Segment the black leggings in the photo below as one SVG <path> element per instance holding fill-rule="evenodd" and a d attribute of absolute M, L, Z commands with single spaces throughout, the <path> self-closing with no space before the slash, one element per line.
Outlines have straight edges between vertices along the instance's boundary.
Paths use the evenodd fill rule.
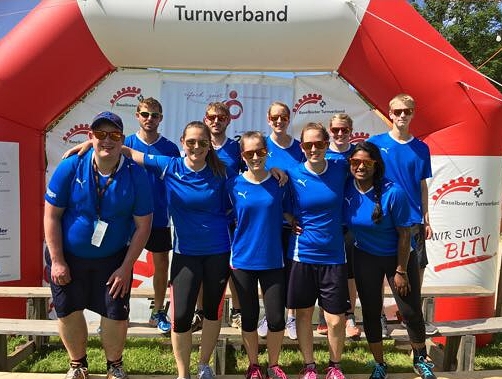
<path fill-rule="evenodd" d="M 382 293 L 383 277 L 387 278 L 398 308 L 406 324 L 410 341 L 414 343 L 423 343 L 425 339 L 425 330 L 423 316 L 421 308 L 421 300 L 419 274 L 416 256 L 414 250 L 410 254 L 407 270 L 409 283 L 411 287 L 411 291 L 404 298 L 398 294 L 394 281 L 394 277 L 397 264 L 397 256 L 378 256 L 367 253 L 355 247 L 353 258 L 355 279 L 362 310 L 364 331 L 369 344 L 382 341 L 382 331 L 380 319 L 383 302 Z"/>
<path fill-rule="evenodd" d="M 204 317 L 209 320 L 217 320 L 221 317 L 223 300 L 229 275 L 229 253 L 199 256 L 192 256 L 174 253 L 171 266 L 171 305 L 173 308 L 173 330 L 178 333 L 186 332 L 190 330 L 196 304 L 197 298 L 201 284 L 203 284 L 203 307 Z"/>
<path fill-rule="evenodd" d="M 281 269 L 259 270 L 246 270 L 234 269 L 231 273 L 241 306 L 242 330 L 248 332 L 252 332 L 256 330 L 259 317 L 259 311 L 258 280 L 262 290 L 263 296 L 263 300 L 268 327 L 269 331 L 276 332 L 284 330 L 285 326 L 285 320 L 284 316 L 285 310 L 285 271 L 282 267 Z"/>

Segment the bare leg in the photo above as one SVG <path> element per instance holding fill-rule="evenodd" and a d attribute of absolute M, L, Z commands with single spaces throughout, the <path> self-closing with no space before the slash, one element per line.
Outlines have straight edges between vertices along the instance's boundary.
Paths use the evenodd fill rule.
<path fill-rule="evenodd" d="M 256 331 L 248 332 L 242 331 L 242 335 L 243 343 L 245 347 L 248 357 L 250 365 L 258 364 L 258 335 Z M 268 338 L 267 340 L 267 346 L 268 344 Z M 271 333 L 269 332 L 268 337 Z"/>
<path fill-rule="evenodd" d="M 296 322 L 298 338 L 299 345 L 303 356 L 304 362 L 306 364 L 314 362 L 313 351 L 313 331 L 311 326 L 314 307 L 313 306 L 308 308 L 296 309 Z"/>
<path fill-rule="evenodd" d="M 87 344 L 88 334 L 86 321 L 82 311 L 76 311 L 65 317 L 58 319 L 59 334 L 71 360 L 76 360 L 85 356 Z"/>
<path fill-rule="evenodd" d="M 350 313 L 354 313 L 357 295 L 355 280 L 353 277 L 352 279 L 348 279 L 348 285 L 350 302 L 351 308 L 346 312 Z"/>
<path fill-rule="evenodd" d="M 241 308 L 239 298 L 238 300 L 237 292 L 231 276 L 229 279 L 229 286 L 231 295 L 232 303 L 232 308 L 239 309 Z"/>
<path fill-rule="evenodd" d="M 153 257 L 154 267 L 153 286 L 154 290 L 154 311 L 162 310 L 164 307 L 165 296 L 167 288 L 168 274 L 169 256 L 167 252 L 155 252 L 157 253 L 152 253 Z"/>
<path fill-rule="evenodd" d="M 344 346 L 345 338 L 345 314 L 331 314 L 324 310 L 324 313 L 328 328 L 328 339 L 330 355 L 330 359 L 334 362 L 340 362 Z"/>
<path fill-rule="evenodd" d="M 277 332 L 272 332 L 269 330 L 267 337 L 268 366 L 273 366 L 278 364 L 279 355 L 281 350 L 284 335 L 284 330 Z"/>
<path fill-rule="evenodd" d="M 105 317 L 101 317 L 101 339 L 107 360 L 112 361 L 118 361 L 122 356 L 125 344 L 128 325 L 128 320 L 113 320 Z"/>
<path fill-rule="evenodd" d="M 183 333 L 179 333 L 172 331 L 171 335 L 173 350 L 175 356 L 179 378 L 190 378 L 190 372 L 189 368 L 190 364 L 190 357 L 192 345 L 192 335 L 191 330 Z"/>
<path fill-rule="evenodd" d="M 381 340 L 380 342 L 370 343 L 369 342 L 369 347 L 374 359 L 377 363 L 384 363 L 383 354 L 383 344 Z"/>
<path fill-rule="evenodd" d="M 199 364 L 209 364 L 209 361 L 217 342 L 221 327 L 221 319 L 217 320 L 209 320 L 204 317 L 202 332 L 200 351 L 200 355 Z"/>

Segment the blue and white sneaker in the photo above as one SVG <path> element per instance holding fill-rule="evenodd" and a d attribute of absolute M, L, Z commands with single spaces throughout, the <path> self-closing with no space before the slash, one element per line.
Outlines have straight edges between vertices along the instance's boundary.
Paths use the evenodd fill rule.
<path fill-rule="evenodd" d="M 373 371 L 369 379 L 386 379 L 388 378 L 387 371 L 387 365 L 384 363 L 375 363 L 375 365 L 373 369 Z"/>
<path fill-rule="evenodd" d="M 167 318 L 166 314 L 164 310 L 159 310 L 156 312 L 151 314 L 149 321 L 149 324 L 154 327 L 157 327 L 158 330 L 163 333 L 168 333 L 171 331 L 171 327 L 172 327 L 171 323 Z"/>
<path fill-rule="evenodd" d="M 416 360 L 414 362 L 413 369 L 415 373 L 421 377 L 423 379 L 438 379 L 432 371 L 433 366 L 434 367 L 433 363 L 428 361 L 422 356 L 421 356 Z"/>
<path fill-rule="evenodd" d="M 215 379 L 215 375 L 214 375 L 213 371 L 209 365 L 205 364 L 199 364 L 198 367 L 198 379 Z"/>

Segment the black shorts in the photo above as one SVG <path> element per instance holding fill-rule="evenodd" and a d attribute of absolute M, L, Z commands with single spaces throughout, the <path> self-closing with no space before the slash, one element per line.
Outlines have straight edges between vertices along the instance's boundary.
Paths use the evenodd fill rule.
<path fill-rule="evenodd" d="M 288 260 L 288 269 L 289 275 L 287 297 L 287 309 L 295 309 L 308 308 L 314 306 L 317 299 L 320 308 L 321 307 L 330 314 L 343 314 L 351 307 L 348 293 L 347 270 L 346 264 L 310 264 Z"/>
<path fill-rule="evenodd" d="M 414 239 L 416 244 L 415 250 L 419 269 L 424 269 L 428 265 L 428 261 L 426 249 L 425 238 L 425 228 L 424 224 L 414 224 L 411 228 L 411 235 Z"/>
<path fill-rule="evenodd" d="M 172 248 L 171 227 L 156 227 L 152 229 L 149 238 L 145 246 L 145 249 L 153 253 L 162 252 L 169 252 Z"/>
<path fill-rule="evenodd" d="M 127 320 L 129 316 L 129 309 L 130 291 L 122 299 L 120 296 L 114 299 L 109 294 L 110 286 L 106 284 L 111 275 L 123 262 L 127 252 L 127 246 L 115 254 L 109 257 L 101 258 L 86 259 L 69 254 L 65 254 L 65 260 L 69 267 L 72 281 L 69 284 L 61 286 L 56 284 L 49 278 L 55 310 L 58 318 L 65 317 L 76 311 L 80 311 L 87 309 L 97 313 L 104 317 L 114 320 Z M 46 249 L 46 256 L 47 268 L 50 273 L 51 260 L 48 252 Z"/>

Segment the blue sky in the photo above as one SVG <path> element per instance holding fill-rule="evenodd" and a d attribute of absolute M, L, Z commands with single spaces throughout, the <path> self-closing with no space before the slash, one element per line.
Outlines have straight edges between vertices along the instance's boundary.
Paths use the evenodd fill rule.
<path fill-rule="evenodd" d="M 28 12 L 40 2 L 40 0 L 0 0 L 0 39 L 4 37 L 4 35 L 8 33 L 12 27 L 16 25 Z"/>

